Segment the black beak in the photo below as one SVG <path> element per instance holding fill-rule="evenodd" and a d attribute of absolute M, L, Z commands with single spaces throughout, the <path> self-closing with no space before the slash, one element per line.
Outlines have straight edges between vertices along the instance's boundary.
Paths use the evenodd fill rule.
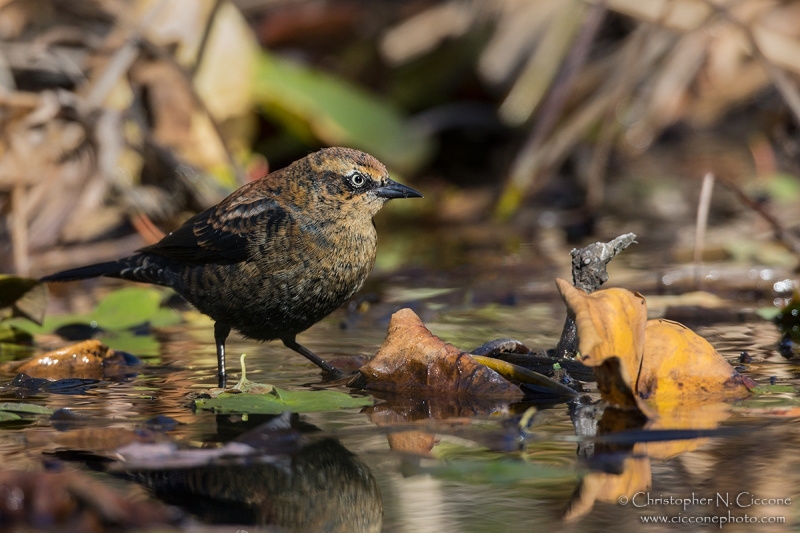
<path fill-rule="evenodd" d="M 421 198 L 424 196 L 414 189 L 396 182 L 390 179 L 382 186 L 375 189 L 377 196 L 388 199 L 401 198 Z"/>

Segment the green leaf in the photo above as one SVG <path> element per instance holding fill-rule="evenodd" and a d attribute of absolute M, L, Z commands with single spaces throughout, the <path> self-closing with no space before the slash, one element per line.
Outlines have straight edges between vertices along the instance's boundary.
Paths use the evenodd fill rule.
<path fill-rule="evenodd" d="M 46 285 L 41 283 L 37 279 L 26 278 L 10 275 L 0 275 L 0 318 L 23 317 L 38 324 L 42 324 L 48 303 L 48 293 Z"/>
<path fill-rule="evenodd" d="M 774 320 L 777 316 L 781 314 L 781 309 L 777 307 L 771 306 L 773 307 L 762 307 L 755 310 L 756 314 L 763 319 L 768 320 Z"/>
<path fill-rule="evenodd" d="M 52 409 L 42 406 L 34 404 L 18 402 L 4 402 L 0 404 L 0 413 L 7 412 L 15 412 L 33 414 L 51 415 L 54 411 Z"/>
<path fill-rule="evenodd" d="M 149 319 L 150 326 L 155 328 L 168 327 L 182 323 L 183 320 L 180 313 L 173 309 L 168 307 L 160 307 Z"/>
<path fill-rule="evenodd" d="M 27 343 L 33 340 L 32 336 L 26 331 L 7 323 L 0 323 L 0 343 Z"/>
<path fill-rule="evenodd" d="M 272 116 L 286 127 L 299 131 L 306 127 L 321 141 L 329 145 L 343 145 L 358 148 L 370 153 L 391 167 L 402 172 L 412 171 L 420 166 L 431 150 L 430 139 L 408 124 L 396 108 L 359 87 L 342 79 L 313 68 L 280 58 L 272 54 L 263 53 L 259 60 L 256 81 L 256 98 Z"/>
<path fill-rule="evenodd" d="M 96 321 L 103 329 L 118 330 L 125 329 L 145 323 L 159 311 L 162 295 L 161 291 L 152 288 L 128 287 L 113 292 L 104 298 L 97 307 L 90 315 L 92 321 Z"/>
<path fill-rule="evenodd" d="M 12 421 L 21 420 L 20 416 L 13 413 L 0 411 L 0 422 Z"/>
<path fill-rule="evenodd" d="M 520 461 L 506 460 L 498 460 L 496 461 L 450 461 L 423 470 L 434 477 L 450 481 L 464 482 L 474 484 L 507 484 L 519 482 L 562 482 L 575 477 L 575 473 L 545 465 Z"/>
<path fill-rule="evenodd" d="M 151 363 L 156 363 L 154 359 L 160 355 L 161 351 L 161 343 L 152 335 L 136 335 L 128 331 L 112 332 L 102 333 L 98 338 L 100 340 L 111 349 L 128 352 L 142 358 L 146 358 Z"/>
<path fill-rule="evenodd" d="M 66 324 L 81 323 L 88 324 L 94 322 L 102 329 L 113 332 L 121 332 L 132 327 L 147 323 L 155 327 L 162 327 L 176 324 L 182 321 L 180 314 L 173 309 L 162 307 L 163 291 L 155 288 L 145 287 L 127 287 L 108 294 L 90 314 L 59 315 L 46 318 L 40 326 L 13 319 L 10 324 L 34 335 L 51 332 Z M 114 348 L 130 351 L 129 344 L 113 346 L 114 341 L 112 336 L 106 344 Z M 157 344 L 152 338 L 148 345 L 149 353 L 157 353 Z M 155 352 L 151 349 L 156 346 Z"/>
<path fill-rule="evenodd" d="M 797 201 L 800 196 L 800 184 L 797 177 L 786 173 L 776 173 L 771 175 L 761 177 L 758 182 L 746 187 L 748 193 L 754 195 L 766 193 L 777 202 L 783 204 L 791 204 Z"/>
<path fill-rule="evenodd" d="M 286 411 L 298 412 L 329 411 L 344 408 L 353 408 L 373 405 L 373 399 L 369 397 L 352 397 L 342 392 L 329 390 L 311 391 L 290 391 L 273 387 L 272 393 L 264 394 L 253 394 L 241 393 L 237 394 L 225 393 L 211 399 L 199 399 L 194 402 L 196 407 L 200 409 L 209 410 L 222 414 L 279 414 Z"/>
<path fill-rule="evenodd" d="M 791 385 L 760 385 L 751 390 L 752 393 L 757 395 L 775 393 L 795 393 L 796 389 Z"/>

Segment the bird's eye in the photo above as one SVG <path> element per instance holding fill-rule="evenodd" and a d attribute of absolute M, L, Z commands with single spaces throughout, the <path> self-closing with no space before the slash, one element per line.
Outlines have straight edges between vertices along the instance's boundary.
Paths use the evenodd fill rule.
<path fill-rule="evenodd" d="M 355 172 L 349 176 L 349 181 L 354 187 L 359 188 L 365 185 L 367 180 L 363 174 Z"/>

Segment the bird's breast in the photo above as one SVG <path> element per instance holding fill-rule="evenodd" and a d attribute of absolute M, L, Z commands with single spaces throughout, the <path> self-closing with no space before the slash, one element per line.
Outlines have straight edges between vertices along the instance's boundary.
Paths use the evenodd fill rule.
<path fill-rule="evenodd" d="M 273 295 L 274 301 L 280 301 L 285 312 L 329 313 L 353 295 L 362 285 L 374 266 L 377 244 L 377 235 L 371 222 L 367 225 L 346 224 L 336 223 L 297 225 L 283 236 L 265 244 L 260 253 L 257 263 L 261 272 L 262 291 Z"/>

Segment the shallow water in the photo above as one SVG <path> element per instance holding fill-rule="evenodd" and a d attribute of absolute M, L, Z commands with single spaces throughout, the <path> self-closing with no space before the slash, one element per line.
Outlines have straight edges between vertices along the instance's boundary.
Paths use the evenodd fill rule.
<path fill-rule="evenodd" d="M 239 524 L 234 530 L 258 531 L 265 521 L 304 531 L 460 532 L 551 531 L 660 531 L 702 528 L 691 519 L 740 521 L 722 526 L 727 531 L 786 531 L 800 525 L 800 463 L 796 449 L 800 441 L 800 419 L 764 409 L 798 405 L 794 393 L 765 395 L 709 410 L 689 411 L 687 427 L 708 429 L 703 439 L 645 443 L 641 432 L 625 434 L 615 442 L 593 442 L 591 437 L 577 438 L 568 404 L 540 404 L 526 432 L 519 431 L 518 419 L 530 405 L 383 396 L 376 407 L 294 415 L 292 426 L 303 440 L 293 448 L 294 463 L 217 467 L 192 488 L 194 496 L 176 499 L 181 473 L 156 481 L 140 475 L 140 480 L 190 511 L 200 523 Z M 86 455 L 76 462 L 76 449 L 108 456 L 111 452 L 99 440 L 59 443 L 54 428 L 140 428 L 145 420 L 162 414 L 182 423 L 167 434 L 173 440 L 195 447 L 227 442 L 272 417 L 216 415 L 192 410 L 188 394 L 214 385 L 215 355 L 207 322 L 155 331 L 147 365 L 137 376 L 122 382 L 102 383 L 78 395 L 36 393 L 24 399 L 56 409 L 64 407 L 85 418 L 62 427 L 43 419 L 28 425 L 6 425 L 0 435 L 0 460 L 5 465 L 38 467 L 43 458 L 65 460 L 82 468 Z M 435 334 L 465 350 L 497 337 L 518 338 L 531 347 L 553 347 L 560 333 L 564 311 L 549 283 L 528 280 L 512 299 L 490 282 L 481 289 L 423 290 L 406 280 L 393 280 L 381 287 L 381 302 L 357 313 L 342 309 L 298 338 L 299 342 L 327 358 L 373 355 L 383 340 L 391 311 L 411 305 Z M 780 336 L 771 322 L 752 320 L 696 327 L 735 367 L 740 351 L 748 351 L 755 360 L 746 370 L 758 383 L 797 384 L 798 365 L 781 357 L 775 348 Z M 228 354 L 247 353 L 248 379 L 290 389 L 325 386 L 317 369 L 279 343 L 260 344 L 233 336 L 228 345 Z M 231 504 L 239 497 L 225 492 L 233 484 L 252 499 L 279 501 L 284 514 L 267 516 Z M 140 493 L 135 482 L 96 473 L 120 491 Z M 634 502 L 618 503 L 619 485 L 642 488 Z M 752 504 L 752 497 L 789 499 L 777 505 Z M 781 516 L 782 524 L 740 523 L 747 520 Z M 643 518 L 653 515 L 674 521 L 666 524 L 642 524 Z M 1 401 L 18 400 L 20 391 L 7 387 Z M 569 507 L 583 510 L 566 523 L 562 516 Z M 238 361 L 232 356 L 228 368 L 238 379 Z M 692 437 L 673 433 L 658 438 Z M 748 507 L 734 504 L 737 494 Z"/>

